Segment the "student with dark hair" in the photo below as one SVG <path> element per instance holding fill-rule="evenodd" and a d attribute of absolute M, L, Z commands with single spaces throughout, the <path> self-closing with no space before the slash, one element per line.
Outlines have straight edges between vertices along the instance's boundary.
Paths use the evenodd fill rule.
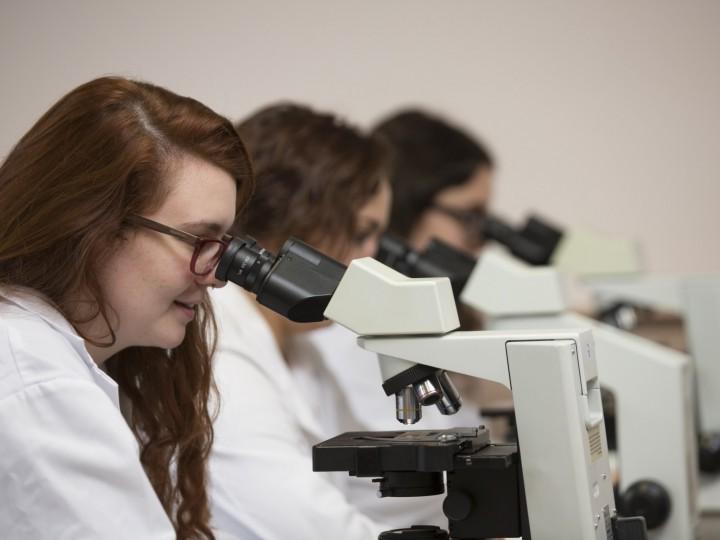
<path fill-rule="evenodd" d="M 350 504 L 343 490 L 347 475 L 312 472 L 311 446 L 337 434 L 335 426 L 351 419 L 343 418 L 349 411 L 331 376 L 324 370 L 305 334 L 317 325 L 293 323 L 255 302 L 255 298 L 238 288 L 230 287 L 212 296 L 221 330 L 214 367 L 220 398 L 211 463 L 212 508 L 217 526 L 244 538 L 270 540 L 340 538 L 347 540 L 375 540 L 380 532 L 394 527 L 377 524 Z M 253 160 L 257 186 L 246 214 L 233 226 L 233 233 L 253 236 L 264 247 L 276 253 L 288 237 L 295 236 L 345 264 L 355 258 L 373 255 L 386 225 L 390 206 L 389 165 L 386 147 L 378 138 L 366 135 L 335 116 L 292 104 L 278 104 L 256 112 L 237 126 Z"/>
<path fill-rule="evenodd" d="M 393 196 L 389 229 L 396 234 L 408 239 L 420 250 L 435 236 L 474 255 L 481 246 L 482 237 L 469 234 L 460 216 L 468 216 L 473 219 L 482 219 L 490 192 L 493 159 L 485 148 L 464 132 L 439 118 L 417 110 L 410 110 L 388 117 L 373 132 L 391 147 L 392 167 L 390 174 Z M 338 431 L 379 431 L 403 429 L 395 419 L 394 398 L 385 396 L 380 387 L 381 376 L 379 367 L 374 355 L 357 347 L 351 333 L 337 324 L 313 333 L 310 338 L 320 353 L 324 366 L 334 377 L 340 387 L 356 424 L 344 423 Z M 358 508 L 375 519 L 402 525 L 408 522 L 447 526 L 447 521 L 442 512 L 443 496 L 415 498 L 390 498 L 379 500 L 367 480 L 352 478 L 347 484 L 348 497 Z M 420 428 L 439 429 L 482 424 L 477 402 L 482 392 L 476 380 L 455 375 L 453 379 L 460 388 L 466 403 L 458 414 L 444 417 L 433 407 L 424 407 Z M 459 306 L 461 320 L 466 329 L 480 329 L 477 314 Z"/>
<path fill-rule="evenodd" d="M 0 486 L 0 529 L 3 539 L 212 539 L 205 472 L 213 434 L 208 402 L 212 386 L 213 316 L 206 289 L 223 285 L 214 279 L 214 269 L 225 247 L 224 235 L 252 190 L 251 168 L 244 146 L 230 123 L 198 102 L 150 84 L 106 76 L 79 86 L 54 104 L 20 140 L 0 167 Z"/>
<path fill-rule="evenodd" d="M 484 145 L 461 128 L 438 116 L 420 110 L 410 109 L 393 114 L 376 125 L 373 131 L 386 139 L 393 149 L 394 163 L 391 179 L 394 195 L 389 228 L 420 250 L 434 237 L 472 254 L 476 254 L 482 243 L 482 236 L 478 233 L 480 227 L 469 227 L 468 223 L 478 223 L 484 218 L 491 190 L 494 160 Z"/>

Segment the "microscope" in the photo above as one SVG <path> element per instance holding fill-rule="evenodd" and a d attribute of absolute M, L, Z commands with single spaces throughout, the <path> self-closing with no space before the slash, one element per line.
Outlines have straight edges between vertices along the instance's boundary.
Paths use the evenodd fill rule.
<path fill-rule="evenodd" d="M 592 332 L 584 330 L 473 332 L 454 332 L 459 323 L 448 278 L 409 278 L 371 258 L 357 259 L 346 268 L 297 240 L 289 240 L 276 256 L 259 247 L 251 238 L 235 238 L 230 243 L 217 268 L 216 278 L 233 282 L 255 293 L 259 302 L 295 321 L 331 319 L 359 334 L 359 345 L 378 354 L 385 393 L 396 396 L 396 417 L 404 424 L 413 424 L 421 418 L 421 407 L 434 405 L 450 415 L 462 404 L 446 372 L 452 371 L 499 382 L 512 390 L 518 429 L 518 445 L 494 445 L 483 428 L 424 431 L 362 432 L 345 434 L 313 447 L 314 469 L 378 478 L 380 496 L 418 496 L 443 492 L 443 476 L 448 490 L 443 508 L 448 519 L 449 539 L 468 539 L 521 536 L 526 540 L 646 540 L 644 519 L 618 517 L 613 494 Z M 420 526 L 384 532 L 381 538 L 448 538 L 448 532 Z"/>
<path fill-rule="evenodd" d="M 497 241 L 520 259 L 531 265 L 551 264 L 556 268 L 580 278 L 580 285 L 591 291 L 604 321 L 611 325 L 627 329 L 634 324 L 636 308 L 648 308 L 677 314 L 683 319 L 691 362 L 691 375 L 694 393 L 693 402 L 697 437 L 698 457 L 693 460 L 698 461 L 701 473 L 698 504 L 700 511 L 720 513 L 720 421 L 720 394 L 717 389 L 720 378 L 720 345 L 716 338 L 720 317 L 720 275 L 674 276 L 642 276 L 637 247 L 630 241 L 610 238 L 579 230 L 563 230 L 536 216 L 531 216 L 523 227 L 516 229 L 502 222 L 499 228 L 491 223 L 492 216 L 485 228 L 487 237 Z M 492 234 L 495 229 L 503 230 L 501 235 Z M 696 474 L 692 484 L 699 483 Z"/>
<path fill-rule="evenodd" d="M 559 273 L 554 268 L 528 265 L 513 258 L 504 250 L 486 247 L 478 262 L 466 255 L 456 254 L 465 258 L 469 274 L 455 277 L 455 281 L 463 284 L 462 290 L 456 290 L 456 297 L 466 305 L 479 310 L 486 316 L 486 324 L 491 330 L 573 328 L 592 328 L 604 390 L 613 391 L 619 412 L 616 416 L 620 481 L 616 500 L 621 513 L 644 515 L 652 540 L 690 540 L 694 537 L 698 519 L 696 452 L 692 406 L 692 376 L 690 359 L 683 354 L 569 311 L 564 300 Z M 399 253 L 404 253 L 405 265 L 413 276 L 443 275 L 439 264 L 433 265 L 434 274 L 422 273 L 428 266 L 415 263 L 429 253 L 439 252 L 440 241 L 435 240 L 422 252 L 416 252 L 396 238 L 384 237 L 377 258 L 398 269 Z M 508 244 L 517 234 L 507 227 L 501 241 Z M 451 262 L 444 271 L 452 274 L 459 271 L 460 265 Z M 518 241 L 510 245 L 524 245 Z"/>
<path fill-rule="evenodd" d="M 501 244 L 517 258 L 533 266 L 551 266 L 578 276 L 593 275 L 621 275 L 640 271 L 640 264 L 637 245 L 633 242 L 625 239 L 605 236 L 596 232 L 579 228 L 562 228 L 532 214 L 521 227 L 514 227 L 497 216 L 490 215 L 485 219 L 482 232 L 485 238 Z"/>
<path fill-rule="evenodd" d="M 522 227 L 516 228 L 497 216 L 487 214 L 482 223 L 480 233 L 484 239 L 500 244 L 517 259 L 531 266 L 552 266 L 561 270 L 584 276 L 592 276 L 623 275 L 640 270 L 636 246 L 632 242 L 608 237 L 580 229 L 563 230 L 536 216 L 530 216 Z M 476 263 L 476 259 L 434 238 L 422 251 L 415 251 L 401 239 L 387 232 L 381 239 L 376 259 L 409 277 L 449 277 L 456 298 L 462 291 L 466 282 Z"/>
<path fill-rule="evenodd" d="M 496 330 L 519 328 L 591 328 L 595 339 L 603 388 L 613 393 L 616 407 L 617 453 L 620 475 L 619 487 L 621 511 L 645 515 L 650 538 L 654 540 L 690 540 L 694 538 L 699 516 L 697 498 L 698 486 L 696 433 L 692 405 L 692 364 L 688 356 L 648 340 L 569 311 L 564 303 L 557 270 L 549 267 L 530 267 L 509 257 L 501 251 L 491 249 L 483 253 L 461 296 L 463 302 L 486 313 L 488 327 Z M 503 290 L 514 291 L 512 301 L 499 294 Z"/>
<path fill-rule="evenodd" d="M 586 279 L 585 284 L 592 292 L 599 306 L 615 324 L 621 324 L 619 314 L 638 308 L 648 308 L 673 313 L 683 318 L 687 344 L 694 366 L 697 398 L 694 404 L 699 426 L 699 460 L 702 473 L 699 504 L 702 511 L 720 512 L 720 479 L 717 474 L 720 470 L 720 394 L 717 389 L 720 384 L 720 344 L 717 339 L 717 333 L 720 326 L 720 276 L 714 275 L 680 276 L 653 276 L 633 275 Z"/>

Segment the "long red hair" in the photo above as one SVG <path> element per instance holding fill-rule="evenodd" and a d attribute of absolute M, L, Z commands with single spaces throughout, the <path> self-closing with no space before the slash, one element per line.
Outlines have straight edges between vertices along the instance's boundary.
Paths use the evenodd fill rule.
<path fill-rule="evenodd" d="M 93 316 L 105 317 L 112 308 L 104 299 L 95 266 L 115 249 L 117 239 L 123 236 L 126 216 L 151 211 L 161 204 L 169 189 L 163 180 L 170 159 L 179 152 L 188 152 L 227 171 L 238 183 L 238 209 L 247 202 L 253 187 L 251 166 L 245 147 L 230 122 L 196 101 L 149 84 L 110 76 L 89 82 L 68 93 L 46 112 L 12 150 L 0 168 L 0 285 L 31 287 L 50 301 L 76 326 L 67 298 L 79 290 L 90 294 L 94 305 Z M 214 348 L 214 318 L 208 301 L 188 327 L 183 344 L 172 350 L 138 347 L 123 350 L 107 362 L 108 369 L 131 404 L 130 425 L 141 445 L 141 462 L 158 496 L 174 523 L 179 539 L 212 538 L 207 492 L 207 461 L 213 436 L 208 400 L 212 387 L 211 358 Z"/>

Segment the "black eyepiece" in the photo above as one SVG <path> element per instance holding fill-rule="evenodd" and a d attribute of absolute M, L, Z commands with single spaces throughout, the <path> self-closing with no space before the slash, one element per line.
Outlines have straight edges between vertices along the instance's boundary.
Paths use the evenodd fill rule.
<path fill-rule="evenodd" d="M 533 240 L 525 237 L 511 226 L 503 221 L 495 217 L 489 216 L 485 219 L 484 230 L 484 234 L 486 238 L 494 241 L 504 246 L 515 256 L 529 264 L 534 265 L 542 265 L 547 264 L 550 255 L 544 247 Z"/>
<path fill-rule="evenodd" d="M 231 281 L 251 292 L 257 294 L 263 282 L 271 268 L 275 257 L 272 253 L 260 247 L 254 239 L 250 237 L 232 238 L 218 265 L 215 276 L 222 281 Z"/>
<path fill-rule="evenodd" d="M 232 238 L 218 265 L 215 276 L 220 280 L 230 281 L 255 294 L 258 302 L 289 319 L 298 322 L 315 322 L 324 320 L 323 314 L 347 267 L 298 240 L 292 238 L 286 242 L 277 256 L 259 246 L 255 240 L 249 237 Z"/>
<path fill-rule="evenodd" d="M 522 229 L 518 230 L 495 216 L 486 216 L 483 228 L 483 233 L 486 238 L 494 241 L 504 246 L 514 255 L 528 264 L 542 266 L 550 264 L 553 254 L 563 235 L 563 232 L 534 216 L 530 217 Z"/>

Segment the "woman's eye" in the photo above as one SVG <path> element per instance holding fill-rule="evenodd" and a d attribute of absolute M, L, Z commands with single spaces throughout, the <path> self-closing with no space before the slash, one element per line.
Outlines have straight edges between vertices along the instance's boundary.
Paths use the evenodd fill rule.
<path fill-rule="evenodd" d="M 371 236 L 372 232 L 370 231 L 366 231 L 364 232 L 358 233 L 354 236 L 352 241 L 355 245 L 359 246 L 365 243 Z"/>

